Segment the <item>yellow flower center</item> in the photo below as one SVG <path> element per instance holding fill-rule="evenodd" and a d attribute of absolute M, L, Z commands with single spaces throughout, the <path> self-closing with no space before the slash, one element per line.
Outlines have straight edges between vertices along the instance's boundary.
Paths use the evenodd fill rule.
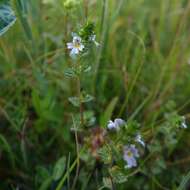
<path fill-rule="evenodd" d="M 129 157 L 132 157 L 133 155 L 131 151 L 128 151 L 127 154 Z"/>
<path fill-rule="evenodd" d="M 76 48 L 80 48 L 80 43 L 76 42 L 75 44 L 74 42 L 74 47 Z"/>

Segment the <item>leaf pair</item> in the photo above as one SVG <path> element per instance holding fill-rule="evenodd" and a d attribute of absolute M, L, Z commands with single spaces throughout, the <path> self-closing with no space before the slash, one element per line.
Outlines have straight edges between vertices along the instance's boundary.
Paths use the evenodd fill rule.
<path fill-rule="evenodd" d="M 69 101 L 76 107 L 79 107 L 80 105 L 80 103 L 86 103 L 91 101 L 95 98 L 94 97 L 88 94 L 84 93 L 83 93 L 80 98 L 78 97 L 69 97 Z"/>

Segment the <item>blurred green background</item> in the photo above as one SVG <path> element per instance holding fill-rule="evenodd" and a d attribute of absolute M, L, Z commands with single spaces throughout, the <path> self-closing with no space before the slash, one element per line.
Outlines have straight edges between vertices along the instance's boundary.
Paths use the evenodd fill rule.
<path fill-rule="evenodd" d="M 142 125 L 147 145 L 151 140 L 157 127 L 162 122 L 168 107 L 181 115 L 185 115 L 188 121 L 190 106 L 190 13 L 190 0 L 91 0 L 81 1 L 51 0 L 15 0 L 10 2 L 17 17 L 15 25 L 6 33 L 0 37 L 0 181 L 0 189 L 4 190 L 9 189 L 56 189 L 57 182 L 51 178 L 56 162 L 64 155 L 72 163 L 76 156 L 74 135 L 71 131 L 73 114 L 77 117 L 78 109 L 72 106 L 67 98 L 75 94 L 77 90 L 74 81 L 67 78 L 64 72 L 71 62 L 66 45 L 72 38 L 71 33 L 77 31 L 89 20 L 95 22 L 96 28 L 97 40 L 101 45 L 98 49 L 94 49 L 86 61 L 92 66 L 92 71 L 82 77 L 82 87 L 95 97 L 94 101 L 85 104 L 85 116 L 93 121 L 93 126 L 101 126 L 101 122 L 109 105 L 117 99 L 112 116 L 135 119 Z M 190 152 L 189 129 L 187 131 L 180 133 L 178 141 L 175 145 L 171 154 L 162 163 L 159 153 L 144 166 L 151 169 L 149 175 L 138 175 L 131 178 L 124 184 L 118 186 L 114 189 L 147 190 L 171 189 L 176 190 L 181 182 L 188 184 L 189 178 L 183 178 L 190 169 Z M 77 189 L 98 189 L 102 183 L 102 168 L 93 173 L 97 179 L 90 178 L 85 187 L 86 177 L 89 171 L 88 163 L 83 163 Z M 155 164 L 155 160 L 161 160 L 161 162 Z M 63 186 L 65 190 L 70 188 Z"/>

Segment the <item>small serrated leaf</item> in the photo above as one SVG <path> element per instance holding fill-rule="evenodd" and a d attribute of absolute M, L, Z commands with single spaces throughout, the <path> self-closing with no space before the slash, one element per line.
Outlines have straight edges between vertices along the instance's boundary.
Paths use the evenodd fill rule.
<path fill-rule="evenodd" d="M 79 107 L 80 105 L 80 99 L 77 97 L 70 97 L 68 98 L 69 102 L 71 102 L 74 106 Z"/>
<path fill-rule="evenodd" d="M 68 69 L 65 69 L 64 73 L 66 77 L 71 78 L 77 77 L 76 76 L 76 75 L 75 71 L 71 68 L 66 68 Z"/>
<path fill-rule="evenodd" d="M 110 149 L 109 151 L 109 147 L 105 146 L 103 147 L 98 150 L 98 155 L 99 155 L 101 160 L 106 164 L 107 164 L 111 163 L 112 159 Z"/>
<path fill-rule="evenodd" d="M 84 94 L 86 95 L 83 95 L 82 99 L 82 103 L 86 103 L 91 101 L 94 100 L 94 97 L 88 94 Z"/>
<path fill-rule="evenodd" d="M 92 67 L 90 66 L 88 66 L 88 67 L 84 69 L 85 74 L 86 73 L 91 71 Z"/>
<path fill-rule="evenodd" d="M 122 172 L 120 168 L 116 166 L 113 166 L 109 171 L 110 175 L 112 176 L 113 180 L 115 183 L 119 183 L 119 184 L 123 183 L 127 181 L 127 179 L 126 175 Z"/>
<path fill-rule="evenodd" d="M 107 189 L 112 189 L 112 183 L 111 178 L 105 177 L 104 176 L 103 181 L 104 187 L 109 188 Z"/>

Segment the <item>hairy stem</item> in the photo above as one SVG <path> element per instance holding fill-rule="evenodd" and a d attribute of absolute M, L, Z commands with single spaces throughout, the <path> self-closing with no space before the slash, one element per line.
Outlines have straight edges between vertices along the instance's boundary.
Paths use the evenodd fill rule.
<path fill-rule="evenodd" d="M 73 122 L 75 130 L 74 129 L 75 133 L 76 148 L 77 156 L 77 164 L 76 173 L 72 187 L 73 190 L 74 190 L 74 189 L 76 185 L 79 174 L 80 164 L 79 149 L 79 144 L 78 139 L 77 128 L 73 117 Z M 80 103 L 80 109 L 79 107 L 80 115 L 80 125 L 83 126 L 84 124 L 83 106 L 83 104 L 81 98 L 81 74 L 79 74 L 79 76 L 77 78 L 77 85 L 78 95 Z M 81 66 L 79 65 L 78 65 L 79 67 Z"/>
<path fill-rule="evenodd" d="M 80 113 L 80 123 L 82 127 L 84 124 L 84 117 L 83 110 L 84 112 L 83 108 L 83 104 L 81 98 L 81 84 L 80 77 L 81 76 L 77 77 L 77 81 L 78 95 L 80 103 L 80 111 L 79 109 Z"/>

